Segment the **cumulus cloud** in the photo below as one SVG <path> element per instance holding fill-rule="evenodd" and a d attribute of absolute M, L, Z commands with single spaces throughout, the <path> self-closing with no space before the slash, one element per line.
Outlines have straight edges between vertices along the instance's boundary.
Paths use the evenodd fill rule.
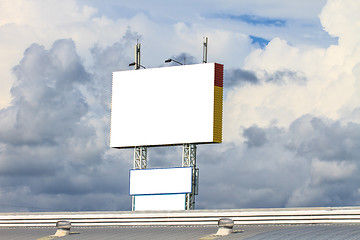
<path fill-rule="evenodd" d="M 359 124 L 353 123 L 342 124 L 338 121 L 334 121 L 327 119 L 322 119 L 306 115 L 294 121 L 290 126 L 291 140 L 289 143 L 288 147 L 296 149 L 298 155 L 306 157 L 313 157 L 322 160 L 350 160 L 355 161 L 359 159 L 359 152 L 357 148 L 359 144 L 358 140 L 360 136 L 359 131 Z"/>
<path fill-rule="evenodd" d="M 232 70 L 227 70 L 225 73 L 225 77 L 226 81 L 224 83 L 225 88 L 228 89 L 233 87 L 239 85 L 247 83 L 254 84 L 258 84 L 260 81 L 256 75 L 255 72 L 247 70 L 239 69 L 230 69 Z"/>
<path fill-rule="evenodd" d="M 6 129 L 2 129 L 0 133 L 1 140 L 9 141 L 14 145 L 24 144 L 25 145 L 34 145 L 45 142 L 51 144 L 61 140 L 62 137 L 74 131 L 74 129 L 82 128 L 81 125 L 72 124 L 79 122 L 89 109 L 84 99 L 80 96 L 80 91 L 76 88 L 76 84 L 83 84 L 89 80 L 89 76 L 81 64 L 78 56 L 74 54 L 75 45 L 72 41 L 63 40 L 55 42 L 51 49 L 47 51 L 42 47 L 35 44 L 31 46 L 26 50 L 25 55 L 20 65 L 16 66 L 14 70 L 17 80 L 11 90 L 13 97 L 13 104 L 18 108 L 14 114 L 17 117 L 10 123 L 14 125 Z"/>
<path fill-rule="evenodd" d="M 230 143 L 216 146 L 199 146 L 200 186 L 199 207 L 217 208 L 219 206 L 226 208 L 235 208 L 240 205 L 244 207 L 272 207 L 329 206 L 358 205 L 359 160 L 360 146 L 359 124 L 352 124 L 343 125 L 328 119 L 320 119 L 311 115 L 305 115 L 296 120 L 289 128 L 282 128 L 274 126 L 260 127 L 252 126 L 243 130 L 245 145 L 238 146 Z M 349 134 L 350 130 L 355 134 Z M 209 175 L 203 172 L 213 173 Z M 322 125 L 321 129 L 317 125 Z"/>
<path fill-rule="evenodd" d="M 0 159 L 1 190 L 0 203 L 11 211 L 11 202 L 16 206 L 27 206 L 29 210 L 86 210 L 99 208 L 105 210 L 110 208 L 123 210 L 129 208 L 127 176 L 131 163 L 131 156 L 119 161 L 123 155 L 127 156 L 128 152 L 124 151 L 120 153 L 109 149 L 108 142 L 110 108 L 111 72 L 119 67 L 118 59 L 122 58 L 122 50 L 135 35 L 129 33 L 118 43 L 105 49 L 94 47 L 93 52 L 97 68 L 104 60 L 108 58 L 107 67 L 101 71 L 95 67 L 90 71 L 86 70 L 82 61 L 77 53 L 74 41 L 67 39 L 55 41 L 51 48 L 47 49 L 43 46 L 36 44 L 31 45 L 25 52 L 22 61 L 13 69 L 17 79 L 12 89 L 13 100 L 10 107 L 0 110 L 0 140 L 1 144 Z M 79 201 L 84 201 L 84 204 L 75 204 Z"/>
<path fill-rule="evenodd" d="M 262 84 L 268 82 L 274 83 L 275 84 L 279 84 L 283 85 L 289 83 L 289 82 L 299 84 L 297 85 L 305 84 L 306 78 L 302 72 L 297 72 L 289 70 L 284 69 L 276 71 L 272 73 L 269 73 L 265 71 L 257 71 L 257 72 L 250 70 L 246 70 L 238 68 L 236 69 L 230 69 L 225 72 L 225 76 L 226 80 L 224 84 L 227 91 L 235 87 L 239 87 L 243 86 L 248 83 L 253 84 Z"/>
<path fill-rule="evenodd" d="M 305 114 L 311 114 L 319 116 L 326 116 L 335 120 L 360 122 L 355 117 L 359 104 L 359 79 L 358 75 L 359 57 L 358 49 L 359 43 L 355 41 L 356 37 L 352 38 L 347 33 L 336 32 L 339 39 L 339 44 L 330 46 L 326 48 L 316 48 L 304 49 L 291 45 L 284 40 L 277 38 L 272 39 L 265 49 L 255 49 L 247 58 L 243 70 L 254 72 L 261 84 L 238 87 L 228 92 L 225 104 L 225 121 L 230 132 L 226 132 L 229 140 L 239 139 L 231 129 L 240 129 L 239 123 L 247 127 L 255 123 L 259 126 L 265 126 L 275 122 L 281 126 L 287 127 L 296 119 Z M 347 7 L 347 1 L 330 1 L 324 9 L 321 16 L 328 31 L 338 28 L 335 20 L 330 24 L 325 21 L 330 18 L 335 19 L 340 14 L 339 18 L 346 18 L 343 14 L 338 12 L 339 8 L 331 7 L 336 3 L 347 9 L 353 7 L 351 2 Z M 358 24 L 347 22 L 351 33 Z M 351 20 L 356 15 L 351 15 Z M 281 82 L 280 87 L 276 82 Z M 346 43 L 351 39 L 351 43 Z"/>
<path fill-rule="evenodd" d="M 248 147 L 260 147 L 264 145 L 267 141 L 265 130 L 264 132 L 263 129 L 259 128 L 256 126 L 252 126 L 252 127 L 245 129 L 244 128 L 243 135 L 247 140 L 245 141 L 245 145 L 246 143 Z"/>
<path fill-rule="evenodd" d="M 333 161 L 328 162 L 326 161 L 321 161 L 317 159 L 314 159 L 311 164 L 311 173 L 314 177 L 313 184 L 320 184 L 324 182 L 322 181 L 330 181 L 335 182 L 340 181 L 343 179 L 349 178 L 354 173 L 357 168 L 357 164 L 351 163 L 344 161 L 337 161 L 339 162 Z"/>

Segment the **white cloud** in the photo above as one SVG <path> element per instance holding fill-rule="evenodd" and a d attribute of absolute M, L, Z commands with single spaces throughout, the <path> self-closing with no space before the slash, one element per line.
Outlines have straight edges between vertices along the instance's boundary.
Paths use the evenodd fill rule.
<path fill-rule="evenodd" d="M 119 40 L 124 34 L 131 23 L 131 19 L 128 21 L 116 21 L 110 20 L 105 17 L 97 17 L 95 14 L 97 10 L 86 5 L 81 6 L 77 4 L 76 0 L 67 0 L 56 2 L 52 1 L 24 0 L 16 0 L 12 1 L 1 1 L 0 14 L 0 33 L 2 37 L 0 40 L 0 47 L 2 50 L 0 57 L 0 61 L 3 63 L 0 68 L 2 79 L 2 86 L 0 90 L 0 108 L 9 105 L 10 100 L 9 91 L 15 77 L 11 74 L 11 68 L 19 62 L 24 51 L 29 45 L 36 42 L 49 48 L 55 40 L 65 38 L 70 38 L 75 41 L 80 54 L 88 65 L 92 63 L 92 59 L 89 50 L 96 43 L 106 46 Z"/>
<path fill-rule="evenodd" d="M 354 121 L 352 114 L 359 106 L 360 102 L 359 93 L 359 82 L 358 67 L 360 63 L 360 40 L 355 33 L 360 31 L 360 18 L 354 9 L 360 9 L 360 5 L 355 7 L 353 1 L 330 1 L 322 12 L 321 17 L 327 31 L 339 37 L 339 44 L 330 46 L 326 49 L 320 48 L 311 48 L 303 49 L 295 46 L 291 46 L 285 41 L 278 38 L 273 39 L 265 49 L 257 49 L 248 56 L 245 63 L 245 69 L 254 71 L 263 83 L 259 85 L 249 85 L 237 88 L 229 93 L 225 103 L 225 126 L 226 140 L 234 140 L 232 129 L 239 129 L 239 125 L 250 126 L 254 122 L 261 126 L 266 126 L 273 122 L 286 127 L 297 118 L 308 113 L 320 116 L 325 116 L 335 120 Z M 293 71 L 303 76 L 307 80 L 300 82 L 294 79 L 284 83 L 277 84 L 270 82 L 266 82 L 264 73 L 269 74 L 283 70 Z M 344 8 L 344 12 L 338 10 Z"/>
<path fill-rule="evenodd" d="M 312 184 L 316 184 L 314 185 L 320 184 L 325 181 L 333 181 L 331 182 L 340 181 L 346 179 L 351 177 L 351 176 L 357 169 L 357 167 L 355 163 L 351 163 L 344 161 L 337 162 L 333 161 L 327 162 L 329 161 L 321 161 L 318 159 L 314 159 L 311 164 L 311 166 Z"/>
<path fill-rule="evenodd" d="M 130 25 L 133 32 L 138 32 L 141 36 L 142 45 L 143 65 L 150 67 L 158 66 L 171 55 L 186 52 L 198 57 L 198 61 L 201 62 L 202 50 L 202 37 L 209 36 L 209 60 L 226 63 L 228 68 L 242 65 L 243 59 L 252 50 L 248 34 L 270 37 L 279 34 L 290 31 L 290 26 L 286 31 L 277 29 L 260 27 L 256 28 L 233 22 L 224 21 L 210 18 L 215 14 L 232 11 L 236 14 L 243 14 L 243 4 L 249 5 L 246 1 L 234 4 L 231 0 L 220 4 L 216 2 L 191 2 L 168 3 L 160 1 L 156 4 L 146 2 L 130 3 L 114 1 L 100 2 L 96 1 L 66 0 L 59 2 L 31 0 L 18 0 L 11 1 L 1 0 L 0 17 L 0 45 L 2 52 L 0 59 L 2 63 L 0 70 L 2 77 L 2 86 L 0 94 L 0 108 L 9 105 L 10 97 L 8 93 L 14 78 L 11 74 L 11 67 L 16 65 L 25 49 L 31 44 L 35 42 L 48 47 L 56 40 L 62 38 L 72 38 L 75 42 L 79 52 L 88 67 L 93 61 L 89 50 L 95 43 L 105 46 L 111 45 L 122 37 Z M 305 2 L 296 7 L 291 4 L 281 4 L 276 0 L 270 2 L 256 1 L 247 11 L 267 17 L 272 17 L 275 13 L 282 18 L 295 14 L 300 19 L 306 19 L 311 15 L 313 19 L 317 14 L 323 2 L 314 3 L 310 1 Z M 272 7 L 271 11 L 267 8 L 257 8 L 259 4 Z M 310 14 L 306 8 L 311 7 L 314 12 Z M 293 13 L 288 13 L 289 8 Z M 131 49 L 128 54 L 132 55 Z"/>

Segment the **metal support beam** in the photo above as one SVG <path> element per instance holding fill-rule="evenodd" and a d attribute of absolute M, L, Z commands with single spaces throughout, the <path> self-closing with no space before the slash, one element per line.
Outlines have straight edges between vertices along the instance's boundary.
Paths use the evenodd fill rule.
<path fill-rule="evenodd" d="M 134 169 L 146 169 L 147 165 L 147 148 L 145 147 L 141 147 L 141 146 L 139 147 L 135 147 L 134 150 Z"/>
<path fill-rule="evenodd" d="M 182 162 L 182 167 L 189 167 L 196 166 L 196 145 L 194 144 L 185 144 L 183 145 Z"/>
<path fill-rule="evenodd" d="M 192 177 L 192 192 L 186 194 L 186 198 L 185 207 L 186 210 L 191 210 L 195 209 L 195 197 L 198 193 L 198 183 L 199 169 L 196 168 L 196 145 L 194 144 L 184 144 L 183 146 L 182 161 L 182 167 L 192 167 L 192 172 L 193 170 Z"/>

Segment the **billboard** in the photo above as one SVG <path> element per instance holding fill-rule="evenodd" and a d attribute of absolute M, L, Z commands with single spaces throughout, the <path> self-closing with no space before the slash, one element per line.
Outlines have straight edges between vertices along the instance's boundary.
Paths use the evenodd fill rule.
<path fill-rule="evenodd" d="M 189 193 L 192 191 L 192 167 L 180 167 L 178 168 L 154 169 L 130 169 L 130 195 L 139 195 L 162 194 L 187 193 Z"/>
<path fill-rule="evenodd" d="M 117 148 L 125 148 L 139 146 L 179 145 L 185 143 L 222 143 L 222 120 L 223 98 L 223 65 L 215 63 L 207 63 L 205 64 L 186 65 L 178 66 L 113 72 L 112 91 L 111 116 L 110 147 Z"/>
<path fill-rule="evenodd" d="M 185 200 L 186 194 L 164 194 L 162 195 L 138 195 L 133 197 L 135 197 L 134 208 L 135 211 L 141 211 L 162 210 L 185 210 Z"/>

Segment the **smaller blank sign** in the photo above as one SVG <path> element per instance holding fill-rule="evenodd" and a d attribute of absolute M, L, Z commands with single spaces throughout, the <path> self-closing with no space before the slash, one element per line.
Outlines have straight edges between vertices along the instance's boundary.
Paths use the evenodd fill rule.
<path fill-rule="evenodd" d="M 185 210 L 185 198 L 186 194 L 170 194 L 168 195 L 143 195 L 135 196 L 135 211 L 141 211 L 162 210 Z"/>
<path fill-rule="evenodd" d="M 192 185 L 192 167 L 182 167 L 180 168 L 154 169 L 150 169 L 130 170 L 130 195 L 137 195 L 160 194 L 191 193 Z"/>

